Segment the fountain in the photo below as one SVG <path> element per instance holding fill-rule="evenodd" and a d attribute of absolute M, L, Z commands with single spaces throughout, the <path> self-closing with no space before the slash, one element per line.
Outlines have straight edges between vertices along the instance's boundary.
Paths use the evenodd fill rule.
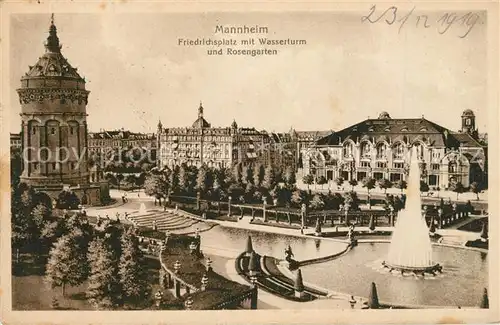
<path fill-rule="evenodd" d="M 434 275 L 436 271 L 441 272 L 442 267 L 433 261 L 432 256 L 432 246 L 426 221 L 421 212 L 420 183 L 420 171 L 416 152 L 414 147 L 411 152 L 409 176 L 405 208 L 399 212 L 395 227 L 393 232 L 388 254 L 387 261 L 383 261 L 383 266 L 393 271 L 399 272 L 403 275 L 407 272 L 411 272 L 416 275 L 422 275 L 429 273 Z"/>
<path fill-rule="evenodd" d="M 139 209 L 139 214 L 145 214 L 146 212 L 146 207 L 144 203 L 141 203 Z"/>

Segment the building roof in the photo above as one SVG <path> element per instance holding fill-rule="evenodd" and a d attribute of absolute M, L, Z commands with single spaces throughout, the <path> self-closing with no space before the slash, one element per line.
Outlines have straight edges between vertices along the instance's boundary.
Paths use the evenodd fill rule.
<path fill-rule="evenodd" d="M 424 118 L 391 119 L 387 114 L 381 114 L 378 119 L 368 119 L 331 134 L 320 139 L 315 143 L 318 145 L 340 145 L 346 140 L 350 139 L 357 142 L 368 140 L 374 143 L 385 141 L 390 144 L 401 141 L 407 143 L 412 143 L 415 141 L 421 141 L 429 145 L 440 147 L 457 147 L 461 146 L 476 147 L 480 147 L 480 144 L 467 133 L 462 133 L 454 132 L 446 128 Z"/>
<path fill-rule="evenodd" d="M 53 15 L 52 17 L 49 31 L 49 35 L 45 44 L 46 51 L 43 56 L 41 56 L 35 65 L 29 67 L 29 71 L 23 76 L 21 80 L 40 79 L 58 79 L 73 80 L 85 83 L 84 79 L 79 75 L 76 68 L 72 67 L 65 57 L 61 54 L 61 47 L 57 33 L 57 29 L 54 23 Z M 45 87 L 51 85 L 43 84 L 37 84 L 38 87 Z M 28 83 L 28 87 L 33 88 L 33 83 Z M 62 87 L 58 82 L 54 87 Z"/>
<path fill-rule="evenodd" d="M 94 139 L 113 139 L 134 140 L 143 140 L 154 139 L 156 135 L 152 134 L 140 133 L 135 133 L 130 131 L 122 130 L 112 130 L 108 131 L 103 131 L 99 132 L 89 133 L 89 136 Z"/>

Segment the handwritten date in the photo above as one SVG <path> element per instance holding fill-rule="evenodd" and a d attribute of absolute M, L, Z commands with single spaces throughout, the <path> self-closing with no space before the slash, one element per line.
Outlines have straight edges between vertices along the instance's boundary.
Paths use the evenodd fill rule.
<path fill-rule="evenodd" d="M 428 16 L 423 14 L 419 15 L 415 13 L 415 6 L 407 13 L 402 13 L 396 6 L 391 6 L 381 13 L 376 13 L 376 5 L 373 5 L 367 15 L 361 17 L 362 22 L 376 23 L 381 22 L 390 25 L 399 25 L 398 32 L 401 32 L 402 28 L 408 23 L 412 23 L 410 20 L 411 17 L 417 28 L 429 28 L 435 25 L 439 34 L 444 34 L 448 32 L 452 26 L 460 27 L 460 32 L 458 33 L 458 37 L 463 38 L 467 37 L 478 22 L 481 17 L 476 13 L 470 12 L 460 15 L 454 12 L 448 12 L 443 14 L 440 18 L 435 21 L 431 21 Z"/>

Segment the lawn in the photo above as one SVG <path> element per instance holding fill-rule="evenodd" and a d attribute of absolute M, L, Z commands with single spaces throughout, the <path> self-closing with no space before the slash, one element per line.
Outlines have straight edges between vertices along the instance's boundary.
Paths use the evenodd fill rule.
<path fill-rule="evenodd" d="M 44 261 L 47 257 L 42 257 L 37 261 L 29 254 L 21 255 L 19 264 L 13 267 L 12 286 L 12 302 L 13 310 L 52 310 L 51 305 L 53 297 L 57 298 L 59 305 L 59 310 L 94 310 L 92 306 L 86 300 L 85 293 L 88 283 L 86 282 L 78 286 L 66 286 L 66 295 L 63 297 L 61 288 L 52 289 L 45 284 L 43 275 L 44 271 Z M 146 258 L 146 265 L 148 269 L 150 282 L 154 293 L 158 288 L 158 271 L 160 267 L 159 261 L 152 258 Z M 170 295 L 166 291 L 164 295 Z M 13 255 L 13 262 L 15 257 Z M 164 297 L 167 299 L 171 297 Z"/>

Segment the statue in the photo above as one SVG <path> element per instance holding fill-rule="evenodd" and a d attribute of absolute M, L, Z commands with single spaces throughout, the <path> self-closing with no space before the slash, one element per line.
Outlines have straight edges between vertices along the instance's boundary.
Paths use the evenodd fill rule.
<path fill-rule="evenodd" d="M 293 259 L 291 258 L 295 256 L 294 255 L 293 253 L 290 245 L 289 244 L 287 248 L 285 248 L 285 260 L 290 263 Z"/>

